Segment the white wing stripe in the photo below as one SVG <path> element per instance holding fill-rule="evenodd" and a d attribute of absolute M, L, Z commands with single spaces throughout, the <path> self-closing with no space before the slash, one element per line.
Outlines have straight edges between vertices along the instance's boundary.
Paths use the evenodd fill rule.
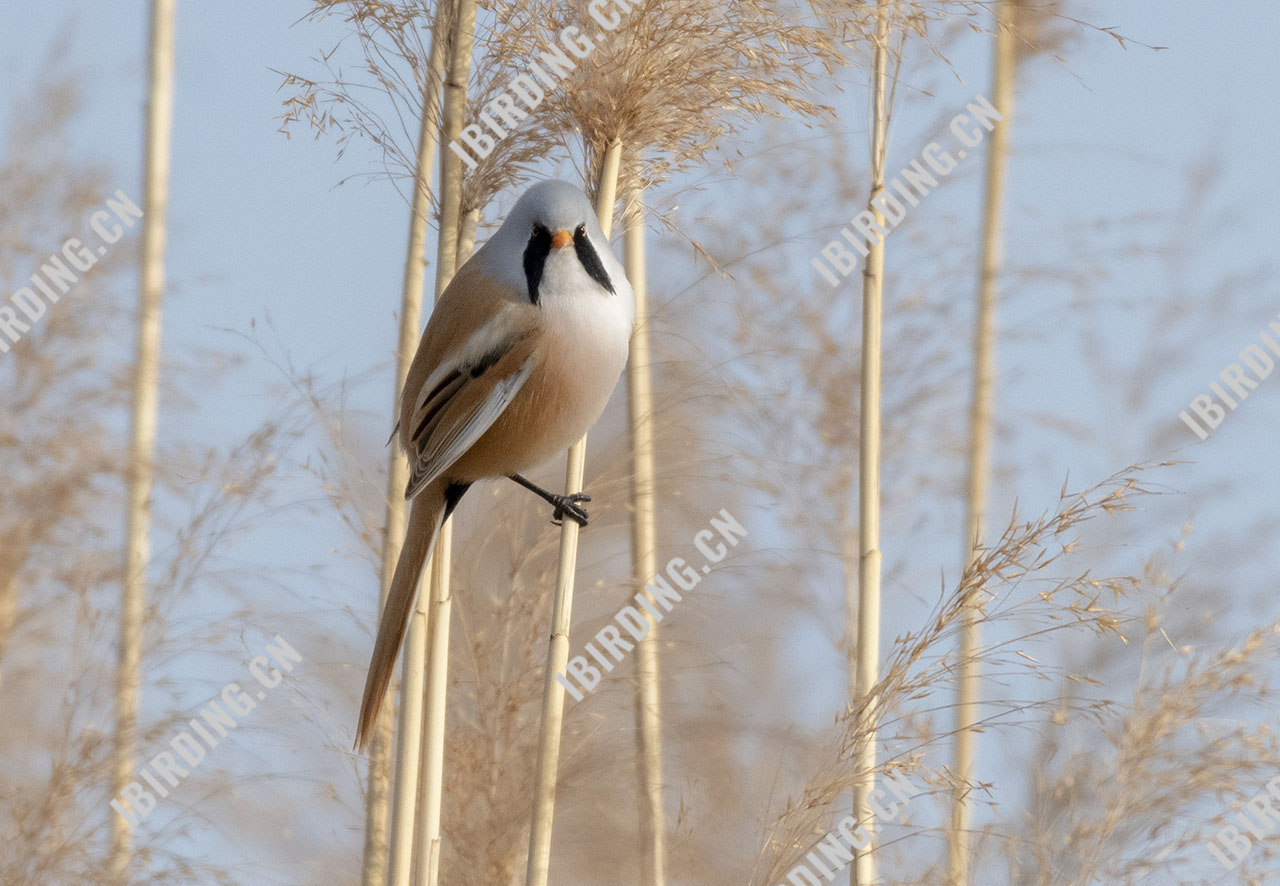
<path fill-rule="evenodd" d="M 504 411 L 526 381 L 535 363 L 531 358 L 526 360 L 516 372 L 496 383 L 488 395 L 467 419 L 445 434 L 432 434 L 426 442 L 431 447 L 420 451 L 415 462 L 409 487 L 406 491 L 406 498 L 412 497 L 424 486 L 435 480 L 465 453 L 482 436 Z"/>
<path fill-rule="evenodd" d="M 502 345 L 517 336 L 522 328 L 521 319 L 504 311 L 493 316 L 481 326 L 460 346 L 447 355 L 422 385 L 417 397 L 414 410 L 415 414 L 423 408 L 429 396 L 450 373 L 463 372 Z"/>

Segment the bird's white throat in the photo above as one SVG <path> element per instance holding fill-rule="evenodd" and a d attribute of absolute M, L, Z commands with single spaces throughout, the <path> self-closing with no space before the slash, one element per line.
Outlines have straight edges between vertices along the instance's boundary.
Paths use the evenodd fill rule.
<path fill-rule="evenodd" d="M 546 261 L 539 288 L 539 304 L 547 316 L 547 323 L 562 334 L 604 336 L 612 343 L 621 341 L 625 350 L 634 316 L 634 297 L 624 277 L 619 274 L 610 274 L 616 292 L 610 293 L 588 275 L 572 248 L 553 250 Z"/>

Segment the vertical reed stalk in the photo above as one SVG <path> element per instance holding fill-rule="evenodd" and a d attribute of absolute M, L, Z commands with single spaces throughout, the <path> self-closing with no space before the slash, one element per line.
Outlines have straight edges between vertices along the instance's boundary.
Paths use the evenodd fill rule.
<path fill-rule="evenodd" d="M 443 521 L 430 564 L 429 627 L 421 771 L 420 818 L 418 830 L 418 884 L 433 886 L 438 882 L 441 844 L 441 819 L 446 702 L 451 611 L 450 576 L 452 533 L 451 519 Z M 440 143 L 442 187 L 437 249 L 436 299 L 440 297 L 456 272 L 459 258 L 463 172 L 461 160 L 447 145 L 458 138 L 464 123 L 476 19 L 476 0 L 457 0 L 450 44 Z"/>
<path fill-rule="evenodd" d="M 965 530 L 963 556 L 966 566 L 971 565 L 982 539 L 988 500 L 995 385 L 995 312 L 1002 247 L 1002 223 L 1009 124 L 1011 120 L 1016 46 L 1011 19 L 1013 12 L 1011 0 L 999 0 L 995 12 L 995 48 L 993 68 L 993 102 L 1003 118 L 989 135 L 985 183 L 982 239 L 974 345 Z M 970 861 L 969 839 L 971 806 L 967 796 L 967 783 L 973 774 L 975 733 L 972 728 L 979 718 L 979 653 L 981 641 L 981 600 L 965 611 L 960 640 L 953 769 L 958 782 L 953 796 L 948 848 L 948 886 L 966 886 Z"/>
<path fill-rule="evenodd" d="M 441 159 L 441 192 L 436 283 L 436 297 L 442 293 L 456 271 L 462 214 L 461 197 L 463 174 L 462 160 L 447 146 L 460 137 L 464 123 L 474 41 L 476 14 L 476 0 L 457 0 L 448 56 L 448 77 L 445 83 L 441 138 L 439 147 Z"/>
<path fill-rule="evenodd" d="M 401 699 L 392 809 L 392 825 L 390 837 L 390 871 L 386 882 L 393 886 L 410 886 L 412 879 L 412 859 L 415 841 L 421 746 L 429 606 L 421 585 L 409 625 L 405 648 L 400 695 Z M 366 876 L 370 859 L 366 854 Z"/>
<path fill-rule="evenodd" d="M 406 259 L 404 265 L 396 375 L 392 414 L 398 416 L 404 384 L 420 332 L 426 259 L 425 254 L 430 208 L 430 191 L 437 141 L 437 125 L 446 41 L 440 33 L 447 4 L 442 0 L 436 12 L 423 95 Z M 390 883 L 394 886 L 408 886 L 413 841 L 426 645 L 426 610 L 420 603 L 421 592 L 408 629 L 404 659 L 390 842 Z M 386 705 L 375 727 L 370 753 L 366 816 L 366 832 L 362 886 L 380 886 L 387 882 L 387 797 L 390 774 L 388 763 L 392 705 Z M 405 534 L 406 503 L 403 494 L 409 470 L 404 456 L 393 446 L 388 465 L 386 525 L 384 537 L 379 612 L 383 609 Z"/>
<path fill-rule="evenodd" d="M 149 99 L 147 108 L 144 167 L 144 212 L 133 392 L 126 517 L 124 566 L 116 688 L 116 738 L 112 761 L 111 794 L 115 798 L 134 780 L 141 681 L 142 632 L 145 612 L 146 568 L 150 558 L 149 539 L 151 497 L 153 488 L 164 269 L 165 230 L 170 167 L 173 100 L 175 0 L 152 0 L 150 11 L 149 62 Z M 107 877 L 112 886 L 126 886 L 134 847 L 130 827 L 121 815 L 111 814 L 111 835 Z"/>
<path fill-rule="evenodd" d="M 627 370 L 628 410 L 633 466 L 632 570 L 637 590 L 642 593 L 646 580 L 656 574 L 656 500 L 651 365 L 647 303 L 643 190 L 637 190 L 630 197 L 624 243 L 625 272 L 635 294 L 635 323 L 631 339 Z M 665 882 L 666 847 L 662 799 L 663 765 L 661 737 L 660 676 L 658 625 L 650 616 L 649 631 L 636 648 L 637 676 L 635 691 L 636 731 L 643 874 L 641 882 L 646 886 L 662 886 Z"/>
<path fill-rule="evenodd" d="M 842 576 L 844 581 L 847 654 L 846 653 L 850 694 L 856 693 L 858 648 L 857 641 L 857 629 L 859 606 L 859 571 L 857 567 L 859 546 L 859 536 L 846 503 L 841 508 L 841 538 Z"/>
<path fill-rule="evenodd" d="M 876 759 L 875 705 L 867 698 L 878 679 L 880 614 L 881 556 L 879 545 L 880 501 L 881 373 L 884 243 L 882 238 L 870 244 L 863 284 L 859 483 L 859 593 L 855 697 L 862 703 L 866 718 L 854 760 L 860 777 L 854 788 L 853 815 L 873 837 L 875 829 L 869 799 L 874 788 Z M 873 66 L 870 209 L 883 224 L 874 202 L 884 191 L 884 169 L 888 120 L 888 87 L 887 78 L 890 24 L 893 0 L 878 0 Z M 850 873 L 852 886 L 868 886 L 875 880 L 874 840 L 856 854 Z"/>
<path fill-rule="evenodd" d="M 564 689 L 555 677 L 567 664 L 579 529 L 575 521 L 567 519 L 562 522 L 558 565 L 544 687 L 538 755 L 535 776 L 535 794 L 525 886 L 548 886 L 552 830 L 564 704 Z M 606 238 L 610 237 L 622 147 L 621 142 L 615 140 L 609 147 L 602 165 L 596 209 L 600 225 Z M 566 475 L 566 495 L 582 491 L 587 438 L 585 434 L 568 451 Z"/>
<path fill-rule="evenodd" d="M 4 688 L 4 658 L 16 621 L 19 592 L 19 571 L 22 557 L 14 559 L 13 572 L 0 585 L 0 689 Z"/>
<path fill-rule="evenodd" d="M 436 547 L 431 559 L 429 634 L 427 669 L 429 676 L 426 693 L 426 711 L 422 753 L 422 782 L 417 870 L 419 886 L 434 886 L 438 883 L 441 851 L 442 806 L 447 684 L 452 597 L 450 593 L 452 522 L 450 518 L 442 525 Z"/>
<path fill-rule="evenodd" d="M 447 680 L 440 680 L 428 688 L 426 699 L 428 729 L 424 732 L 422 748 L 420 798 L 423 820 L 419 842 L 418 883 L 433 886 L 438 883 L 441 845 L 442 807 Z M 430 599 L 430 629 L 429 641 L 430 659 L 424 664 L 430 673 L 447 675 L 452 597 L 450 591 L 451 573 L 452 521 L 447 519 L 442 526 L 431 564 Z M 480 214 L 479 209 L 472 209 L 462 217 L 454 269 L 465 263 L 473 251 Z"/>
<path fill-rule="evenodd" d="M 461 267 L 470 257 L 474 250 L 477 231 L 481 215 L 480 209 L 476 208 L 468 211 L 462 218 L 457 251 L 457 266 Z"/>

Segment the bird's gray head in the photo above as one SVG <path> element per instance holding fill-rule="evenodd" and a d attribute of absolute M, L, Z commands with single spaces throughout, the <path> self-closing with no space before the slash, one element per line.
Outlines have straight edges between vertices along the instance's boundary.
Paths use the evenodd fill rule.
<path fill-rule="evenodd" d="M 571 258 L 604 294 L 618 295 L 623 288 L 630 295 L 622 270 L 601 230 L 591 203 L 580 189 L 565 181 L 549 180 L 530 187 L 519 199 L 503 224 L 490 242 L 508 262 L 513 254 L 521 254 L 521 277 L 531 302 L 540 304 L 540 291 L 549 263 L 563 263 Z"/>

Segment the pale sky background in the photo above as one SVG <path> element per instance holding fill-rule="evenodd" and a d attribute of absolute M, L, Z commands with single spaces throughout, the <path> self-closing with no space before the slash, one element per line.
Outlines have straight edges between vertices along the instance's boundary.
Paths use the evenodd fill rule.
<path fill-rule="evenodd" d="M 1183 288 L 1194 297 L 1231 273 L 1250 271 L 1262 276 L 1257 303 L 1224 324 L 1206 319 L 1203 338 L 1169 365 L 1147 367 L 1158 381 L 1141 414 L 1167 418 L 1169 447 L 1154 452 L 1128 430 L 1135 419 L 1117 396 L 1099 397 L 1080 358 L 1070 291 L 1043 281 L 1012 289 L 999 321 L 1019 334 L 1001 343 L 998 411 L 1007 422 L 1049 411 L 1114 442 L 1108 448 L 1074 446 L 1070 432 L 1021 425 L 999 460 L 1019 467 L 1019 488 L 995 490 L 991 514 L 1007 514 L 1015 499 L 1030 513 L 1052 506 L 1065 475 L 1084 486 L 1128 464 L 1173 455 L 1197 462 L 1176 478 L 1178 488 L 1231 488 L 1231 495 L 1162 504 L 1171 541 L 1187 518 L 1218 532 L 1275 519 L 1280 483 L 1275 436 L 1280 417 L 1280 372 L 1269 379 L 1201 445 L 1176 416 L 1280 311 L 1275 244 L 1280 225 L 1280 59 L 1275 50 L 1280 7 L 1266 0 L 1240 0 L 1211 9 L 1188 0 L 1098 5 L 1080 17 L 1164 50 L 1156 52 L 1094 33 L 1070 46 L 1066 63 L 1036 62 L 1020 87 L 1010 172 L 1006 250 L 1011 259 L 1074 264 L 1071 241 L 1046 242 L 1063 220 L 1126 219 L 1148 213 L 1142 232 L 1177 232 L 1188 170 L 1213 158 L 1222 174 L 1206 198 L 1206 216 L 1219 231 L 1190 266 L 1179 267 L 1176 255 L 1123 261 L 1116 276 L 1095 288 L 1099 300 Z M 296 127 L 291 140 L 277 132 L 282 70 L 319 73 L 311 58 L 343 36 L 335 19 L 320 25 L 299 21 L 309 7 L 298 2 L 180 2 L 164 334 L 166 355 L 212 347 L 247 354 L 247 362 L 207 389 L 187 392 L 198 404 L 182 418 L 181 434 L 226 447 L 261 423 L 277 403 L 265 389 L 283 379 L 228 329 L 247 333 L 255 320 L 268 347 L 328 382 L 376 371 L 356 386 L 349 407 L 370 422 L 360 435 L 385 439 L 407 212 L 402 196 L 386 181 L 338 183 L 341 178 L 377 170 L 377 156 L 356 145 L 338 162 L 333 142 Z M 50 0 L 37 4 L 0 0 L 0 146 L 10 121 L 49 66 L 84 74 L 86 112 L 75 130 L 74 153 L 115 170 L 109 182 L 139 200 L 147 5 Z M 918 154 L 936 123 L 988 88 L 987 42 L 970 38 L 952 58 L 958 78 L 928 73 L 929 98 L 900 96 L 888 167 L 893 172 Z M 308 517 L 311 534 L 261 535 L 237 551 L 246 561 L 281 562 L 298 569 L 325 559 L 340 528 Z M 961 183 L 930 198 L 916 221 L 955 213 L 953 238 L 976 235 L 982 161 L 970 156 L 958 173 Z M 1111 358 L 1133 364 L 1142 332 L 1119 307 L 1105 312 L 1099 336 Z M 827 234 L 782 244 L 799 268 L 858 206 L 814 207 L 812 226 Z M 1250 595 L 1274 588 L 1278 548 L 1273 537 L 1264 548 L 1239 550 L 1259 584 Z M 660 303 L 702 273 L 687 265 L 651 275 L 651 298 Z M 841 689 L 835 682 L 813 695 L 796 697 L 797 718 L 827 719 Z M 688 201 L 701 212 L 767 211 L 767 194 L 745 209 L 703 193 Z M 344 577 L 365 581 L 361 565 L 334 563 L 318 593 L 339 596 Z M 863 84 L 851 73 L 846 78 L 846 121 L 865 120 Z M 1224 616 L 1244 630 L 1280 613 L 1233 607 L 1223 600 Z M 246 660 L 270 636 L 286 626 L 253 625 Z M 207 684 L 248 677 L 222 662 Z M 213 696 L 205 687 L 189 693 L 193 707 Z M 829 667 L 797 657 L 796 669 Z M 812 273 L 796 285 L 827 286 Z M 172 434 L 162 402 L 161 435 Z M 337 704 L 325 716 L 351 716 Z M 235 768 L 224 748 L 219 765 Z M 50 57 L 60 35 L 63 57 Z M 954 331 L 967 345 L 969 328 Z"/>

